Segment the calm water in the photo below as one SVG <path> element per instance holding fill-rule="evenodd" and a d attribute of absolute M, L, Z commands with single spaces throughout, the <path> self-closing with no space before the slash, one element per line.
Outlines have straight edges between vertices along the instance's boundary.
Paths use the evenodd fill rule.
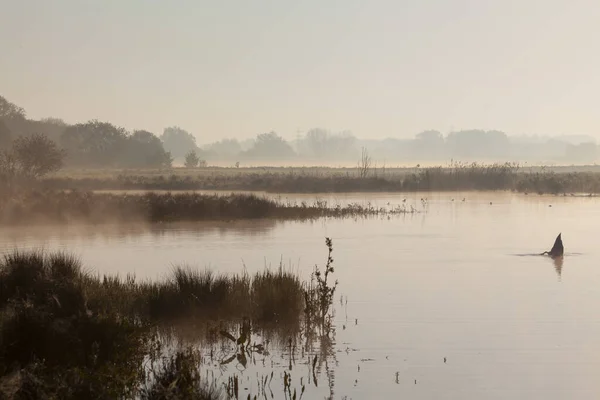
<path fill-rule="evenodd" d="M 283 262 L 307 279 L 315 263 L 322 265 L 326 257 L 325 236 L 333 238 L 337 280 L 336 344 L 327 366 L 333 370 L 335 398 L 368 398 L 471 399 L 597 399 L 600 394 L 600 313 L 600 272 L 598 242 L 600 199 L 590 198 L 528 196 L 505 193 L 470 193 L 390 195 L 386 194 L 319 196 L 331 202 L 368 202 L 380 206 L 400 204 L 404 198 L 423 213 L 389 218 L 325 220 L 309 223 L 265 221 L 92 228 L 0 229 L 0 249 L 29 248 L 64 249 L 79 255 L 90 269 L 105 273 L 134 273 L 139 277 L 154 279 L 163 277 L 175 263 L 228 272 L 241 272 L 244 264 L 250 272 Z M 545 257 L 520 255 L 549 250 L 557 234 L 562 231 L 566 254 L 562 266 Z M 325 371 L 321 371 L 318 388 L 308 384 L 304 398 L 321 398 L 329 393 Z M 310 368 L 300 363 L 293 372 L 295 385 L 303 375 L 305 384 Z M 282 200 L 315 200 L 312 196 L 282 196 Z M 249 382 L 256 380 L 257 371 L 250 368 L 244 372 Z M 347 306 L 341 308 L 338 296 L 348 297 Z M 428 197 L 424 208 L 419 198 Z M 275 398 L 283 393 L 277 385 Z"/>

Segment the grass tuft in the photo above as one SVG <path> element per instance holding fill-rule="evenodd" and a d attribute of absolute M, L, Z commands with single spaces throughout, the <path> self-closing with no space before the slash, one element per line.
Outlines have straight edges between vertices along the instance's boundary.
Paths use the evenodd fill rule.
<path fill-rule="evenodd" d="M 150 371 L 145 366 L 149 358 L 155 361 L 160 351 L 159 326 L 176 320 L 212 322 L 224 332 L 236 323 L 242 327 L 240 337 L 235 340 L 243 354 L 253 348 L 250 342 L 250 332 L 277 326 L 285 336 L 300 328 L 302 319 L 317 321 L 328 319 L 331 303 L 326 307 L 318 301 L 332 301 L 334 289 L 327 286 L 327 275 L 333 272 L 331 255 L 332 243 L 327 239 L 330 254 L 323 283 L 315 288 L 302 282 L 298 275 L 283 269 L 267 270 L 251 275 L 246 273 L 230 276 L 178 266 L 166 280 L 158 282 L 137 282 L 133 277 L 95 276 L 85 272 L 77 259 L 65 253 L 48 254 L 42 251 L 16 252 L 5 255 L 0 262 L 0 392 L 0 398 L 126 398 L 139 397 L 148 399 L 171 398 L 220 398 L 222 394 L 201 380 L 197 368 L 200 362 L 197 354 L 190 351 L 179 351 L 169 358 L 163 358 L 160 365 Z M 305 305 L 305 293 L 311 302 L 317 300 L 316 309 Z"/>

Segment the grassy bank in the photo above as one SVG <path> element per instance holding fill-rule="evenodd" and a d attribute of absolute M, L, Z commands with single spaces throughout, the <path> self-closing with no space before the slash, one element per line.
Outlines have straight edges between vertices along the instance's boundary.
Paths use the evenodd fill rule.
<path fill-rule="evenodd" d="M 385 211 L 371 207 L 354 204 L 345 206 L 329 206 L 324 202 L 288 204 L 251 194 L 212 195 L 192 193 L 173 193 L 118 194 L 71 191 L 39 190 L 23 190 L 6 197 L 0 202 L 0 223 L 7 225 L 16 224 L 93 223 L 118 222 L 162 222 L 269 218 L 287 220 L 303 220 L 324 217 L 339 217 L 376 215 L 382 213 L 406 213 L 416 211 L 409 208 L 399 208 Z"/>
<path fill-rule="evenodd" d="M 282 269 L 261 272 L 251 276 L 247 274 L 226 276 L 177 267 L 168 279 L 160 282 L 136 282 L 133 278 L 97 277 L 85 272 L 78 260 L 66 254 L 16 253 L 6 255 L 0 263 L 0 398 L 57 398 L 64 399 L 87 398 L 132 398 L 153 399 L 176 398 L 210 399 L 223 397 L 222 389 L 200 379 L 200 355 L 195 349 L 180 349 L 166 355 L 158 338 L 159 327 L 186 320 L 204 322 L 212 336 L 234 341 L 239 348 L 238 361 L 251 349 L 250 333 L 263 327 L 274 327 L 287 334 L 310 321 L 325 321 L 333 292 L 318 278 L 316 284 L 302 282 L 299 277 Z M 242 325 L 239 337 L 232 334 L 228 327 L 238 322 Z M 326 274 L 333 272 L 329 261 Z"/>
<path fill-rule="evenodd" d="M 397 192 L 420 191 L 510 190 L 538 193 L 600 193 L 600 171 L 591 167 L 584 169 L 561 167 L 550 168 L 540 167 L 525 168 L 513 163 L 497 164 L 453 163 L 447 166 L 420 168 L 371 168 L 366 171 L 355 168 L 222 168 L 155 170 L 128 170 L 110 171 L 100 170 L 72 171 L 66 170 L 44 180 L 43 187 L 57 189 L 102 190 L 255 190 L 285 193 L 366 192 L 389 191 Z"/>

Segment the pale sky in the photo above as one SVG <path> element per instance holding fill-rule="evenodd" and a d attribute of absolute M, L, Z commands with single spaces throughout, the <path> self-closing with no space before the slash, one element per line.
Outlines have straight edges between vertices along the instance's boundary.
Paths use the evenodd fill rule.
<path fill-rule="evenodd" d="M 600 0 L 459 0 L 367 1 L 345 0 L 260 1 L 56 0 L 0 0 L 0 95 L 25 108 L 31 118 L 60 117 L 71 123 L 98 119 L 131 129 L 146 129 L 160 134 L 165 126 L 178 125 L 197 135 L 200 144 L 227 137 L 247 138 L 273 130 L 288 138 L 315 126 L 335 131 L 350 130 L 360 138 L 409 137 L 425 129 L 451 130 L 475 128 L 503 130 L 509 134 L 588 134 L 600 138 Z"/>

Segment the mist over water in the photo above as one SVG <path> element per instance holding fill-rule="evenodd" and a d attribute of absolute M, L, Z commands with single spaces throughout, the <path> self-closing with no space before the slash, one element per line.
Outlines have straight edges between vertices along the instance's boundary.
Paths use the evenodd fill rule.
<path fill-rule="evenodd" d="M 213 382 L 229 395 L 234 378 L 237 398 L 436 399 L 598 399 L 600 392 L 600 350 L 598 222 L 600 218 L 600 121 L 596 104 L 600 90 L 600 43 L 597 39 L 600 2 L 533 1 L 343 2 L 191 2 L 177 4 L 136 0 L 124 2 L 40 1 L 3 1 L 0 14 L 0 255 L 13 253 L 0 263 L 0 397 L 95 397 L 92 393 L 112 397 L 147 380 L 153 362 L 165 369 L 163 390 Z M 180 358 L 189 366 L 170 375 L 166 353 L 181 350 L 188 340 L 203 354 Z M 564 258 L 545 257 L 560 232 L 565 246 Z M 41 250 L 53 253 L 50 257 L 14 250 Z M 339 282 L 333 300 L 329 295 L 334 280 Z M 335 309 L 331 331 L 329 306 Z"/>
<path fill-rule="evenodd" d="M 600 326 L 595 305 L 599 299 L 600 272 L 595 262 L 598 256 L 595 221 L 600 215 L 597 198 L 590 198 L 466 192 L 442 193 L 319 195 L 320 199 L 341 203 L 357 201 L 381 206 L 406 202 L 417 205 L 420 213 L 401 216 L 303 222 L 248 221 L 127 226 L 20 228 L 0 229 L 0 247 L 4 252 L 16 248 L 64 249 L 81 257 L 85 266 L 98 273 L 121 274 L 134 273 L 138 278 L 158 279 L 169 273 L 173 265 L 183 264 L 223 272 L 259 271 L 270 264 L 274 269 L 281 262 L 307 280 L 314 264 L 325 264 L 324 236 L 334 239 L 335 276 L 339 281 L 336 297 L 336 338 L 329 366 L 335 371 L 334 397 L 365 398 L 380 395 L 391 399 L 406 395 L 416 398 L 566 398 L 593 399 L 600 389 L 597 379 Z M 549 249 L 560 231 L 565 245 L 565 258 L 560 266 L 547 257 L 518 255 L 539 253 Z M 309 386 L 304 396 L 329 393 L 328 385 Z M 315 199 L 315 195 L 281 195 L 282 200 Z M 253 377 L 256 366 L 243 373 Z M 340 304 L 340 296 L 347 297 L 347 303 Z"/>

